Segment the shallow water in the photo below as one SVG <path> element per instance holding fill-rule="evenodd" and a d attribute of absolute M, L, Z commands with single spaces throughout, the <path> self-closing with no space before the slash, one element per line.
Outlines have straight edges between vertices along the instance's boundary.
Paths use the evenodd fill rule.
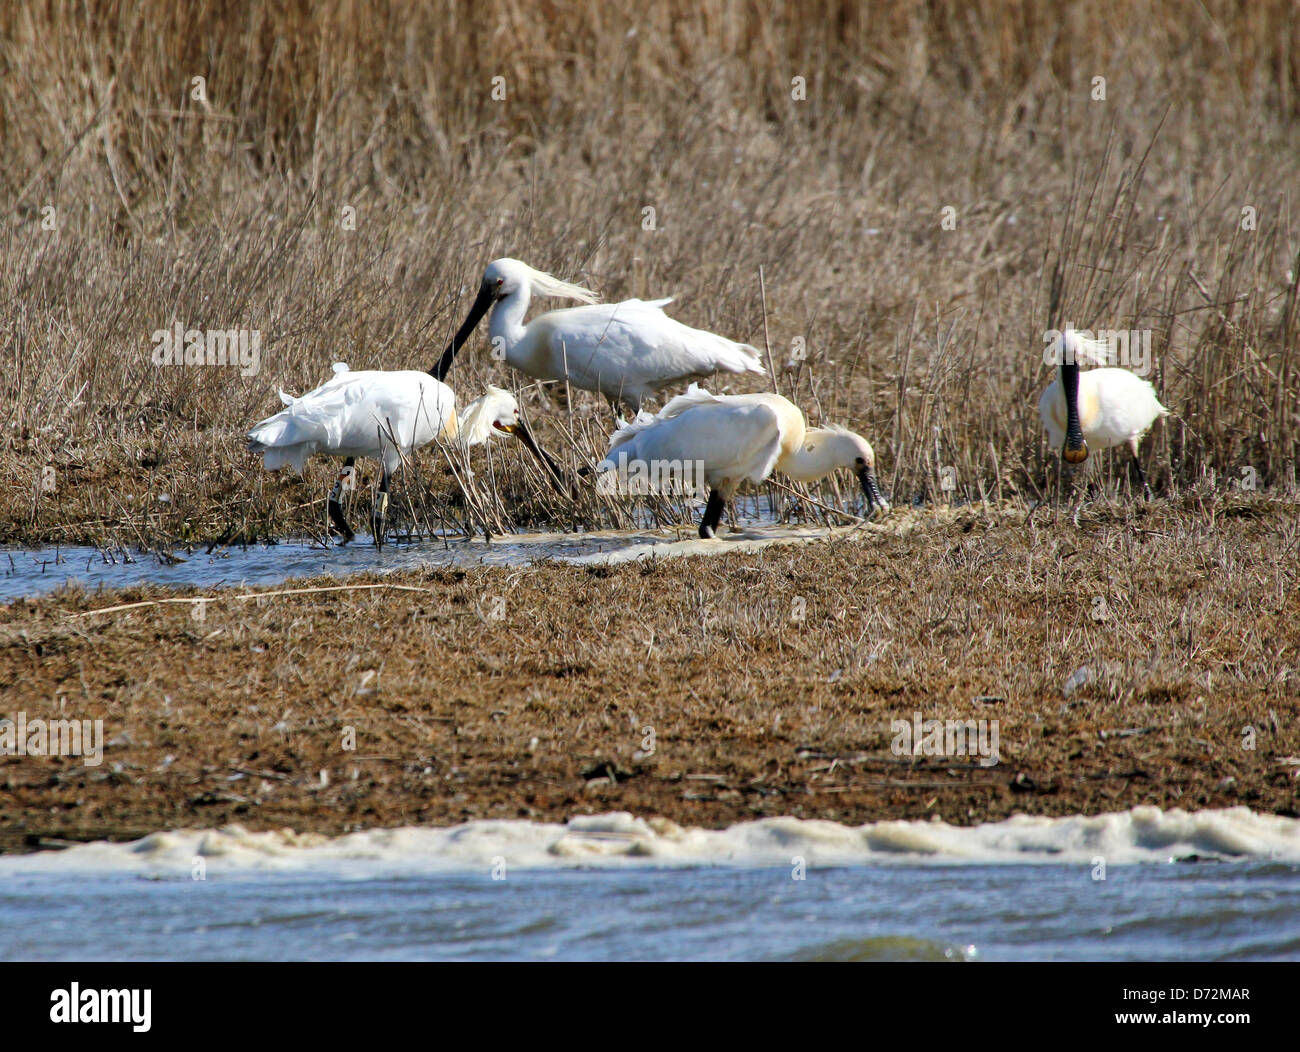
<path fill-rule="evenodd" d="M 434 567 L 525 566 L 544 560 L 582 564 L 756 549 L 774 543 L 797 543 L 844 533 L 844 528 L 754 526 L 712 541 L 700 541 L 692 529 L 578 533 L 519 533 L 495 539 L 436 538 L 376 547 L 360 534 L 352 544 L 331 546 L 294 542 L 223 549 L 210 554 L 172 552 L 173 563 L 156 554 L 80 547 L 0 550 L 0 602 L 45 594 L 71 582 L 90 590 L 124 588 L 148 583 L 180 588 L 269 587 L 291 578 L 379 573 Z"/>
<path fill-rule="evenodd" d="M 629 816 L 602 816 L 559 826 L 520 822 L 479 822 L 456 828 L 375 831 L 332 839 L 241 832 L 159 834 L 132 845 L 93 845 L 62 852 L 0 859 L 0 959 L 409 960 L 443 959 L 740 960 L 1300 960 L 1300 824 L 1239 809 L 1191 814 L 1142 809 L 1092 819 L 1014 820 L 966 830 L 927 823 L 881 823 L 855 830 L 830 823 L 771 820 L 714 832 L 675 830 L 660 837 Z M 1099 880 L 1096 851 L 1112 858 Z"/>

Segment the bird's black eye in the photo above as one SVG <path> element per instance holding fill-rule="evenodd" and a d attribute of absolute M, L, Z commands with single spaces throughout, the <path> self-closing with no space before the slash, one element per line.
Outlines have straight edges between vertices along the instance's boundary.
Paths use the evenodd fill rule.
<path fill-rule="evenodd" d="M 503 278 L 498 278 L 496 282 L 497 285 L 500 286 L 503 284 Z"/>

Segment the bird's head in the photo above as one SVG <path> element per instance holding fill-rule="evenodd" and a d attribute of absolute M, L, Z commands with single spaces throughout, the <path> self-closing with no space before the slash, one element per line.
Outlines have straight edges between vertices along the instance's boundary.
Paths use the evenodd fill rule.
<path fill-rule="evenodd" d="M 500 388 L 488 385 L 484 409 L 493 429 L 511 435 L 517 435 L 524 426 L 516 399 L 510 392 Z"/>
<path fill-rule="evenodd" d="M 485 269 L 480 288 L 480 295 L 489 297 L 491 301 L 503 299 L 526 288 L 531 291 L 530 273 L 533 269 L 518 260 L 505 257 L 491 261 Z"/>
<path fill-rule="evenodd" d="M 486 394 L 481 398 L 483 418 L 489 420 L 491 430 L 509 435 L 519 440 L 541 464 L 551 483 L 561 494 L 569 495 L 561 466 L 537 442 L 523 420 L 517 401 L 509 391 L 489 385 Z"/>
<path fill-rule="evenodd" d="M 513 296 L 526 309 L 529 295 L 558 297 L 575 299 L 588 303 L 595 303 L 599 297 L 590 290 L 578 285 L 562 281 L 531 267 L 519 260 L 504 257 L 492 261 L 485 269 L 476 297 L 464 321 L 434 368 L 429 371 L 436 379 L 444 380 L 461 348 L 472 334 L 483 317 L 499 302 Z"/>
<path fill-rule="evenodd" d="M 599 299 L 594 292 L 582 286 L 555 278 L 516 259 L 505 257 L 492 261 L 485 269 L 479 295 L 491 297 L 491 301 L 503 299 L 525 290 L 532 295 L 573 299 L 588 303 L 594 303 Z"/>
<path fill-rule="evenodd" d="M 875 472 L 876 465 L 874 451 L 869 442 L 860 435 L 837 425 L 828 425 L 821 428 L 808 430 L 805 437 L 805 460 L 815 472 L 812 477 L 824 476 L 837 469 L 847 469 L 855 473 L 868 504 L 868 513 L 877 508 L 883 513 L 889 510 L 890 504 L 881 494 Z"/>

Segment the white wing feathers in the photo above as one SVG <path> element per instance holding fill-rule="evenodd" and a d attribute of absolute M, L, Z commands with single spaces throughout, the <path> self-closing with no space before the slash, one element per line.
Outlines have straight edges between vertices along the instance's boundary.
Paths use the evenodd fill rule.
<path fill-rule="evenodd" d="M 633 300 L 560 310 L 533 320 L 540 334 L 545 333 L 551 375 L 544 378 L 565 378 L 586 390 L 600 390 L 617 397 L 625 393 L 641 398 L 677 380 L 719 372 L 764 374 L 757 349 L 704 330 L 692 328 L 665 314 L 662 308 L 673 300 L 667 298 L 653 301 Z"/>
<path fill-rule="evenodd" d="M 699 387 L 698 383 L 691 383 L 686 392 L 671 399 L 660 411 L 658 415 L 658 419 L 668 419 L 678 416 L 689 409 L 700 406 L 712 404 L 725 404 L 726 396 L 715 395 Z"/>
<path fill-rule="evenodd" d="M 709 404 L 722 404 L 722 398 L 700 388 L 697 383 L 692 383 L 686 392 L 673 398 L 661 408 L 658 414 L 652 415 L 644 410 L 640 411 L 632 421 L 623 423 L 611 438 L 608 452 L 611 453 L 620 446 L 624 445 L 636 435 L 663 421 L 677 417 L 689 409 Z"/>
<path fill-rule="evenodd" d="M 388 435 L 391 429 L 404 451 L 422 444 L 437 434 L 455 402 L 451 391 L 426 374 L 416 372 L 350 371 L 341 363 L 335 365 L 335 375 L 320 387 L 298 398 L 286 401 L 286 408 L 255 425 L 248 434 L 248 450 L 263 455 L 267 470 L 291 464 L 300 474 L 308 458 L 317 451 L 371 455 L 365 451 L 390 444 L 392 439 L 380 442 L 380 434 Z M 397 452 L 384 452 L 385 461 L 395 458 Z"/>
<path fill-rule="evenodd" d="M 654 418 L 644 413 L 618 430 L 611 440 L 609 450 L 597 470 L 604 471 L 618 469 L 620 461 L 679 465 L 688 461 L 701 462 L 709 485 L 734 485 L 745 479 L 757 483 L 771 474 L 781 453 L 782 437 L 781 418 L 770 405 L 736 396 L 715 396 L 693 384 L 686 394 L 674 398 Z"/>

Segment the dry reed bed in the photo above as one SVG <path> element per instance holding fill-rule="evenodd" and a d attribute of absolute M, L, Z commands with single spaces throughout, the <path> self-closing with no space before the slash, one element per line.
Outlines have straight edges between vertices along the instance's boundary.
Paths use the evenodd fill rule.
<path fill-rule="evenodd" d="M 940 468 L 956 469 L 954 498 L 1037 496 L 1048 483 L 1034 402 L 1046 380 L 1041 334 L 1052 323 L 1153 330 L 1154 383 L 1179 416 L 1158 426 L 1149 447 L 1158 488 L 1225 487 L 1250 467 L 1262 486 L 1291 486 L 1300 443 L 1295 186 L 1300 185 L 1300 30 L 1289 3 L 1003 4 L 811 3 L 772 13 L 730 1 L 632 11 L 615 5 L 441 4 L 413 12 L 362 3 L 285 4 L 273 12 L 212 2 L 182 15 L 163 2 L 23 5 L 0 11 L 0 191 L 6 222 L 0 245 L 0 540 L 148 543 L 318 531 L 327 468 L 315 468 L 308 485 L 266 476 L 241 446 L 248 425 L 277 407 L 276 385 L 300 392 L 321 382 L 336 359 L 358 368 L 430 366 L 461 312 L 484 262 L 505 253 L 595 286 L 607 297 L 677 293 L 677 317 L 772 349 L 779 385 L 810 411 L 870 435 L 896 501 L 936 498 Z M 199 328 L 245 326 L 263 333 L 262 370 L 155 368 L 149 336 L 176 321 Z M 522 397 L 545 442 L 577 463 L 599 451 L 609 421 L 595 399 L 529 387 Z M 588 499 L 575 511 L 547 498 L 540 478 L 513 467 L 495 478 L 508 493 L 483 518 L 620 521 L 628 510 Z M 407 523 L 444 521 L 464 498 L 436 451 L 404 488 Z M 486 381 L 519 382 L 487 358 L 481 336 L 450 376 L 466 400 Z M 807 360 L 785 370 L 795 338 L 806 341 Z M 1091 100 L 1093 76 L 1107 77 L 1106 101 Z M 794 76 L 806 78 L 807 100 L 790 98 Z M 1255 208 L 1257 229 L 1242 230 L 1242 208 Z M 39 488 L 44 468 L 56 469 L 54 492 Z M 192 98 L 192 76 L 206 77 L 204 100 Z M 642 229 L 644 207 L 656 208 L 656 230 Z M 343 228 L 343 206 L 356 209 L 356 230 Z M 495 76 L 504 77 L 505 101 L 490 97 Z M 946 205 L 955 208 L 956 230 L 939 223 Z"/>
<path fill-rule="evenodd" d="M 775 813 L 858 822 L 894 817 L 981 821 L 1016 813 L 1093 813 L 1146 803 L 1191 809 L 1241 804 L 1294 816 L 1300 766 L 1300 645 L 1296 508 L 1265 500 L 1188 501 L 1181 507 L 1092 506 L 1079 520 L 990 511 L 913 516 L 904 527 L 859 530 L 853 541 L 625 566 L 434 571 L 251 601 L 218 595 L 199 620 L 175 602 L 95 614 L 100 607 L 175 597 L 159 588 L 96 597 L 75 591 L 0 608 L 0 681 L 14 684 L 9 705 L 37 716 L 105 719 L 105 765 L 27 757 L 0 759 L 0 793 L 10 850 L 48 838 L 127 836 L 162 827 L 242 824 L 341 832 L 353 827 L 518 816 L 561 821 L 574 814 L 622 809 L 711 826 Z M 903 758 L 891 752 L 891 721 L 925 717 L 999 720 L 1001 764 L 985 769 L 962 759 Z M 504 599 L 503 620 L 483 616 L 494 595 Z M 1090 677 L 1067 696 L 1064 683 L 1083 667 Z M 356 751 L 343 749 L 344 728 L 355 727 Z M 652 727 L 654 754 L 641 755 Z"/>

